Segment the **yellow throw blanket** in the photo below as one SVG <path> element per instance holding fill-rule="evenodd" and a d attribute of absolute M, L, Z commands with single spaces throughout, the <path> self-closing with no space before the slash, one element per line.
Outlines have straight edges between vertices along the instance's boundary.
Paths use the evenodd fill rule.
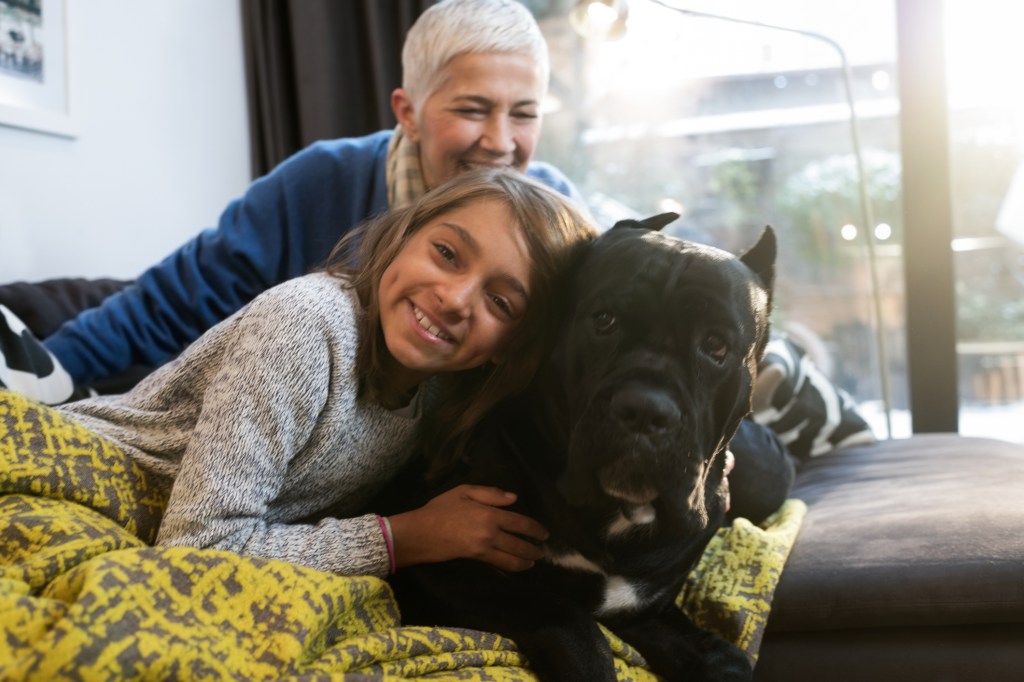
<path fill-rule="evenodd" d="M 371 577 L 341 577 L 282 562 L 201 549 L 151 547 L 164 501 L 142 472 L 119 449 L 50 409 L 0 390 L 0 680 L 155 680 L 164 679 L 315 680 L 448 679 L 507 682 L 535 680 L 512 642 L 494 634 L 450 628 L 404 627 L 387 582 Z M 742 521 L 718 533 L 680 596 L 680 605 L 700 623 L 737 643 L 755 661 L 774 589 L 805 512 L 802 502 L 790 501 L 760 529 Z M 609 632 L 620 680 L 654 680 L 638 653 Z"/>

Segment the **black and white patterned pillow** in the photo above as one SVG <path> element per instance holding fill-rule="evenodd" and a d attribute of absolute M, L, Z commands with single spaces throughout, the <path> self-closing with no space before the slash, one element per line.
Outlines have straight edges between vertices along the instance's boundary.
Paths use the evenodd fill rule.
<path fill-rule="evenodd" d="M 789 337 L 779 337 L 770 341 L 760 366 L 753 398 L 753 420 L 772 428 L 793 455 L 804 459 L 823 455 L 841 447 L 873 442 L 875 438 L 866 420 L 858 411 L 856 402 L 847 392 L 836 386 L 815 364 L 802 348 Z"/>
<path fill-rule="evenodd" d="M 0 305 L 0 386 L 21 394 L 35 401 L 52 405 L 87 396 L 90 392 L 75 387 L 72 379 L 59 362 L 42 344 L 18 317 L 5 306 Z"/>

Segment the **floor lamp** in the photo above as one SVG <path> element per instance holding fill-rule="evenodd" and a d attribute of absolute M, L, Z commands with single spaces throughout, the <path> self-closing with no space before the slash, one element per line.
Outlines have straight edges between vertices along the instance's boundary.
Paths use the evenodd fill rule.
<path fill-rule="evenodd" d="M 811 31 L 684 8 L 659 0 L 647 0 L 652 3 L 684 15 L 724 21 L 799 35 L 825 43 L 833 49 L 839 57 L 845 97 L 849 112 L 851 142 L 856 166 L 857 177 L 872 291 L 872 301 L 875 320 L 876 341 L 879 357 L 880 378 L 887 436 L 892 438 L 891 407 L 891 390 L 889 382 L 887 345 L 884 334 L 883 313 L 874 234 L 874 221 L 867 181 L 849 63 L 845 52 L 840 44 L 826 35 Z M 584 35 L 613 38 L 625 31 L 628 8 L 626 0 L 581 0 L 570 13 L 570 22 Z"/>

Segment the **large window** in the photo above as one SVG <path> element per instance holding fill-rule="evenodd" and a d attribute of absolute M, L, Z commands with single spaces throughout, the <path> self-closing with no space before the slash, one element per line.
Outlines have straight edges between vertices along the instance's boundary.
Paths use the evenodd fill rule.
<path fill-rule="evenodd" d="M 819 37 L 681 14 L 649 0 L 630 0 L 627 28 L 616 40 L 584 39 L 566 18 L 572 1 L 531 2 L 553 51 L 552 89 L 539 156 L 560 166 L 579 185 L 600 223 L 672 210 L 682 215 L 669 231 L 736 251 L 752 244 L 766 223 L 779 233 L 780 253 L 775 327 L 803 343 L 830 377 L 859 401 L 878 435 L 906 436 L 911 432 L 907 377 L 896 30 L 896 0 L 825 3 L 808 0 L 677 0 L 677 7 L 813 32 L 839 43 L 846 55 L 857 114 L 863 176 L 858 174 L 839 52 Z M 1024 91 L 1015 84 L 1024 44 L 1016 34 L 1024 11 L 994 0 L 946 0 L 946 18 L 952 196 L 954 210 L 959 404 L 960 433 L 1022 440 L 1024 416 Z M 860 199 L 858 177 L 865 180 L 870 200 L 867 213 Z"/>

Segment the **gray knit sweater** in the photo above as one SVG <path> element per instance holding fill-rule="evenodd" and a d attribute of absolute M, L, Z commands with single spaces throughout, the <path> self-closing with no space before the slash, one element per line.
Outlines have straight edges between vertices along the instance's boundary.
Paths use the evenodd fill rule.
<path fill-rule="evenodd" d="M 158 544 L 208 547 L 288 561 L 339 574 L 386 575 L 389 565 L 387 548 L 376 516 L 368 514 L 305 525 L 294 522 L 338 503 L 345 514 L 360 514 L 371 496 L 394 475 L 410 454 L 418 420 L 357 399 L 354 367 L 357 347 L 355 294 L 330 275 L 316 274 L 292 280 L 266 291 L 233 316 L 208 331 L 174 361 L 160 369 L 127 394 L 89 399 L 60 408 L 80 423 L 119 444 L 171 494 L 157 540 Z"/>

